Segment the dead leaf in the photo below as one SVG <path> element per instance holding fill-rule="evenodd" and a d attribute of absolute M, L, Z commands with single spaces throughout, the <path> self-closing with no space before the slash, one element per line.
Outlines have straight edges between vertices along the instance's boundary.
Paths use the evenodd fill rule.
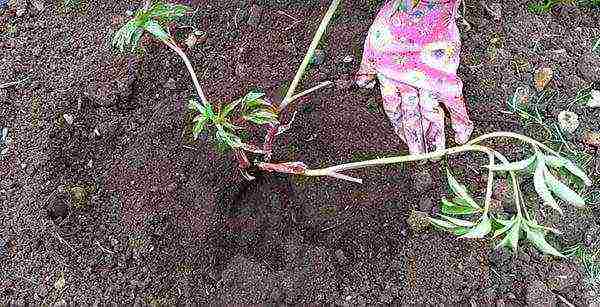
<path fill-rule="evenodd" d="M 578 116 L 576 113 L 568 111 L 561 111 L 558 116 L 559 123 L 562 129 L 567 132 L 572 133 L 576 131 L 579 126 L 579 123 Z"/>
<path fill-rule="evenodd" d="M 511 112 L 515 112 L 520 109 L 520 107 L 527 105 L 529 103 L 530 93 L 530 88 L 528 87 L 520 87 L 515 90 L 515 92 L 509 102 L 509 111 Z"/>
<path fill-rule="evenodd" d="M 185 41 L 185 43 L 190 49 L 194 47 L 196 44 L 198 40 L 196 35 L 194 33 L 190 33 Z"/>
<path fill-rule="evenodd" d="M 534 77 L 535 82 L 535 86 L 538 91 L 541 91 L 546 87 L 553 77 L 554 74 L 552 69 L 547 67 L 536 70 Z"/>
<path fill-rule="evenodd" d="M 65 121 L 68 125 L 72 125 L 74 121 L 74 119 L 73 115 L 67 114 L 63 114 L 63 117 Z"/>
<path fill-rule="evenodd" d="M 61 272 L 59 277 L 56 281 L 55 280 L 54 287 L 57 291 L 61 291 L 63 290 L 66 283 L 66 281 L 63 273 Z"/>
<path fill-rule="evenodd" d="M 596 132 L 588 131 L 584 134 L 583 140 L 585 144 L 595 147 L 600 147 L 600 132 Z"/>
<path fill-rule="evenodd" d="M 600 106 L 600 90 L 592 90 L 591 93 L 591 99 L 588 101 L 587 106 L 593 108 L 599 108 Z"/>

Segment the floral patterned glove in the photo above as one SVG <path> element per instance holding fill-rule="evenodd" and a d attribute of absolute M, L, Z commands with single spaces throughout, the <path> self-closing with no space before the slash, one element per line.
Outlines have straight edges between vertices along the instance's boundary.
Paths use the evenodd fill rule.
<path fill-rule="evenodd" d="M 384 108 L 397 134 L 407 144 L 411 155 L 445 149 L 444 114 L 440 104 L 447 108 L 455 134 L 455 141 L 461 145 L 467 142 L 473 130 L 473 124 L 469 118 L 462 92 L 462 83 L 456 72 L 459 66 L 460 34 L 455 20 L 460 0 L 389 0 L 381 9 L 367 36 L 361 67 L 357 75 L 358 86 L 365 86 L 375 79 L 379 80 L 384 104 Z"/>

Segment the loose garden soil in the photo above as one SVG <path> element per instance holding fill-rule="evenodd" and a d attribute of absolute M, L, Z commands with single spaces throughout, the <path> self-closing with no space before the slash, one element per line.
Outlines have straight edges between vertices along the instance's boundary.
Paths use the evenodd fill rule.
<path fill-rule="evenodd" d="M 466 185 L 480 191 L 486 186 L 481 156 L 458 156 L 443 162 L 374 168 L 355 172 L 366 184 L 262 173 L 252 182 L 244 181 L 230 155 L 216 150 L 207 137 L 192 141 L 186 102 L 194 93 L 187 71 L 175 53 L 150 40 L 142 57 L 121 55 L 110 48 L 110 38 L 126 18 L 125 11 L 140 5 L 135 1 L 86 1 L 73 11 L 63 7 L 60 1 L 31 1 L 44 4 L 42 11 L 24 1 L 16 1 L 26 12 L 18 17 L 12 7 L 0 12 L 0 84 L 26 78 L 23 83 L 0 90 L 0 127 L 9 127 L 10 148 L 0 165 L 0 303 L 137 303 L 160 304 L 204 303 L 323 303 L 345 305 L 385 303 L 453 304 L 542 304 L 566 301 L 579 305 L 600 301 L 600 286 L 586 283 L 581 268 L 571 261 L 546 257 L 527 244 L 515 255 L 494 248 L 493 240 L 464 240 L 411 222 L 414 210 L 435 213 L 439 200 L 448 194 L 444 176 L 445 163 L 450 164 Z M 528 13 L 525 0 L 503 1 L 501 20 L 494 20 L 478 2 L 468 1 L 466 18 L 473 28 L 463 28 L 462 76 L 476 135 L 501 130 L 522 133 L 550 142 L 536 127 L 523 127 L 516 115 L 506 115 L 506 101 L 518 86 L 532 85 L 534 68 L 547 64 L 555 70 L 544 115 L 552 121 L 561 109 L 571 109 L 580 115 L 582 131 L 599 131 L 599 110 L 567 105 L 581 90 L 599 81 L 600 56 L 590 51 L 594 38 L 600 38 L 600 12 L 570 7 L 540 16 Z M 260 1 L 189 1 L 196 13 L 182 23 L 205 33 L 189 53 L 211 102 L 229 102 L 253 89 L 261 89 L 277 101 L 294 75 L 329 1 L 264 0 Z M 348 86 L 357 69 L 365 36 L 379 5 L 377 1 L 345 1 L 319 48 L 326 52 L 323 63 L 311 67 L 302 83 L 307 87 L 330 79 L 336 86 L 314 93 L 294 106 L 298 113 L 294 127 L 278 140 L 274 161 L 302 161 L 314 167 L 407 153 L 405 147 L 394 134 L 382 111 L 379 90 L 364 91 Z M 551 241 L 564 248 L 583 240 L 599 224 L 598 203 L 589 210 L 568 209 L 563 219 L 546 210 L 545 222 L 566 231 Z M 595 160 L 588 170 L 598 184 L 596 149 L 583 145 L 581 132 L 570 140 Z M 496 148 L 519 158 L 519 144 L 497 142 Z M 182 26 L 176 35 L 182 38 L 193 30 Z"/>

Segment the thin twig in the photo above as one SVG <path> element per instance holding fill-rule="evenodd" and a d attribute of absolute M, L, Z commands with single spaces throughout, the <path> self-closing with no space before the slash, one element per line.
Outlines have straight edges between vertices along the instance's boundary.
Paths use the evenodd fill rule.
<path fill-rule="evenodd" d="M 167 46 L 178 54 L 183 61 L 191 77 L 196 90 L 199 97 L 201 101 L 205 107 L 209 107 L 210 104 L 205 95 L 201 87 L 194 69 L 191 62 L 183 50 L 173 43 L 165 40 L 164 42 Z"/>
<path fill-rule="evenodd" d="M 289 103 L 290 103 L 298 99 L 311 93 L 320 89 L 332 85 L 330 84 L 334 84 L 330 81 L 325 81 L 318 85 L 302 92 L 296 95 L 295 95 L 289 99 Z"/>
<path fill-rule="evenodd" d="M 315 35 L 303 60 L 285 96 L 280 105 L 279 110 L 282 111 L 287 107 L 297 88 L 305 71 L 309 64 L 320 42 L 322 37 L 326 30 L 341 0 L 333 0 Z"/>
<path fill-rule="evenodd" d="M 95 239 L 95 243 L 102 251 L 112 254 L 116 253 L 115 252 L 108 249 L 104 247 L 96 240 Z"/>
<path fill-rule="evenodd" d="M 554 294 L 565 304 L 570 307 L 575 307 L 575 305 L 569 302 L 566 298 L 561 295 L 557 293 Z"/>
<path fill-rule="evenodd" d="M 4 84 L 0 84 L 0 89 L 3 89 L 17 85 L 26 81 L 30 78 L 28 77 L 24 78 L 24 79 L 12 82 L 9 82 Z"/>
<path fill-rule="evenodd" d="M 198 151 L 199 149 L 189 146 L 185 145 L 184 145 L 181 147 L 188 149 Z"/>
<path fill-rule="evenodd" d="M 73 253 L 76 253 L 76 250 L 66 241 L 55 231 L 53 233 L 60 242 L 64 244 L 68 247 L 70 248 Z"/>
<path fill-rule="evenodd" d="M 287 17 L 293 20 L 294 20 L 292 24 L 283 29 L 285 31 L 286 31 L 296 26 L 300 21 L 292 16 L 280 10 L 278 13 Z"/>

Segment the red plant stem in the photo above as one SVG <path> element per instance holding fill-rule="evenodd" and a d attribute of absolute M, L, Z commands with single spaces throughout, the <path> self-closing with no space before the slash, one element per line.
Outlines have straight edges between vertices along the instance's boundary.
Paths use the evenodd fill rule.
<path fill-rule="evenodd" d="M 269 126 L 267 129 L 267 132 L 263 146 L 263 151 L 265 152 L 265 156 L 264 158 L 266 162 L 270 161 L 272 155 L 273 145 L 279 128 L 279 124 L 274 124 Z"/>
<path fill-rule="evenodd" d="M 240 169 L 244 169 L 248 168 L 251 164 L 243 150 L 237 149 L 234 151 L 234 155 L 236 159 L 238 162 L 238 166 Z"/>

